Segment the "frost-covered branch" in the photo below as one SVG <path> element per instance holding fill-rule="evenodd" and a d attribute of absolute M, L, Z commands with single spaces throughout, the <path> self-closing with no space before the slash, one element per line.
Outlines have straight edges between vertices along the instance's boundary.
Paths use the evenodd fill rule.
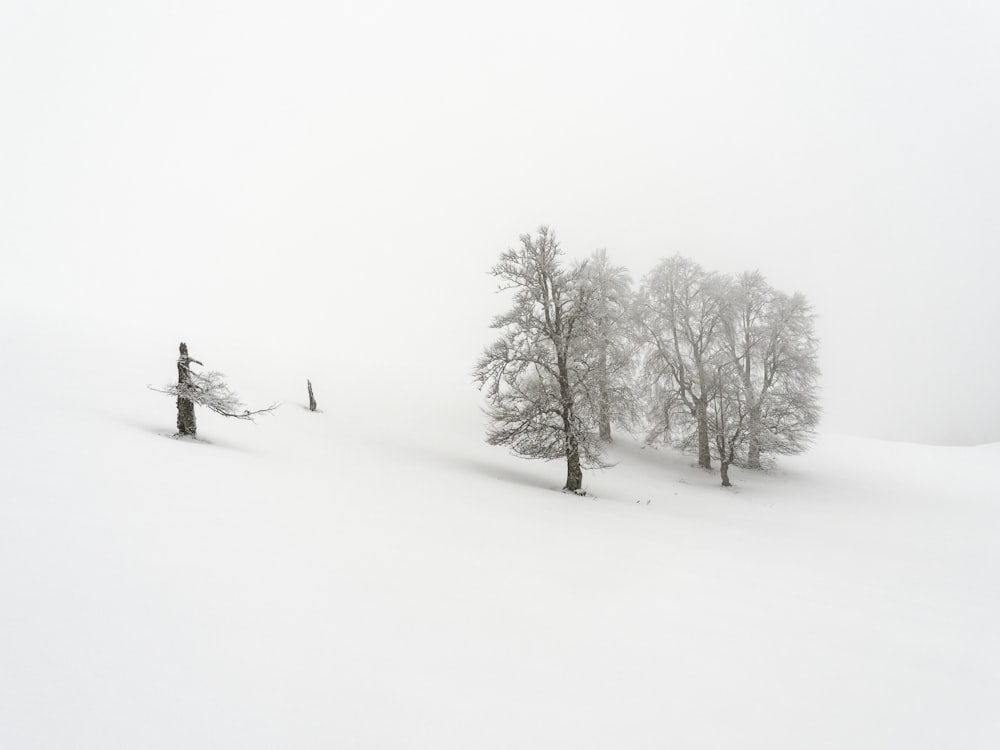
<path fill-rule="evenodd" d="M 191 358 L 186 344 L 182 342 L 179 347 L 180 355 L 177 361 L 178 381 L 174 384 L 169 384 L 162 388 L 148 387 L 152 390 L 172 396 L 177 398 L 177 418 L 178 434 L 195 437 L 197 430 L 194 408 L 196 404 L 205 407 L 222 416 L 251 421 L 258 415 L 273 412 L 279 405 L 274 403 L 262 409 L 250 410 L 242 403 L 226 382 L 223 374 L 215 371 L 199 373 L 191 369 L 192 364 L 203 365 L 200 361 Z"/>
<path fill-rule="evenodd" d="M 254 416 L 273 412 L 280 404 L 274 403 L 261 409 L 249 410 L 227 384 L 222 373 L 215 371 L 199 373 L 190 371 L 190 383 L 169 384 L 161 388 L 150 388 L 155 391 L 180 398 L 187 399 L 222 416 L 253 421 Z"/>

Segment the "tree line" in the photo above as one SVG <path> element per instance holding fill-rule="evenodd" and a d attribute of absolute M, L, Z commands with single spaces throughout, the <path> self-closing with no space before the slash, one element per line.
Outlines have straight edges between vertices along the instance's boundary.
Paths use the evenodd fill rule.
<path fill-rule="evenodd" d="M 482 352 L 474 368 L 474 379 L 487 396 L 488 443 L 508 446 L 518 456 L 536 459 L 566 459 L 566 490 L 583 495 L 583 468 L 607 467 L 603 449 L 612 439 L 612 426 L 631 432 L 644 430 L 648 441 L 662 441 L 696 454 L 700 468 L 709 469 L 717 462 L 723 486 L 730 486 L 729 467 L 761 468 L 776 455 L 801 453 L 808 447 L 819 418 L 817 349 L 813 312 L 803 295 L 778 292 L 757 270 L 733 276 L 705 270 L 693 260 L 678 255 L 661 261 L 635 286 L 627 269 L 613 264 L 602 249 L 582 261 L 567 262 L 554 231 L 543 225 L 534 235 L 522 234 L 519 245 L 504 252 L 492 270 L 501 291 L 513 293 L 512 306 L 491 322 L 501 335 Z"/>

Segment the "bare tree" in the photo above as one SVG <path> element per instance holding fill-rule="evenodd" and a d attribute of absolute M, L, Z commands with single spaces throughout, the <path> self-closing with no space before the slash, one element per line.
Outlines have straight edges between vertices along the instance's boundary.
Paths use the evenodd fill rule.
<path fill-rule="evenodd" d="M 553 231 L 542 225 L 535 236 L 522 235 L 519 247 L 505 251 L 491 273 L 498 278 L 500 291 L 514 291 L 513 307 L 493 320 L 492 326 L 503 334 L 483 352 L 474 369 L 475 380 L 486 392 L 489 404 L 487 441 L 494 445 L 508 445 L 516 455 L 536 459 L 565 459 L 567 468 L 566 490 L 582 494 L 582 466 L 603 466 L 600 443 L 594 434 L 594 418 L 587 405 L 594 401 L 594 357 L 587 344 L 592 289 L 586 274 L 586 264 L 564 268 L 559 244 Z"/>
<path fill-rule="evenodd" d="M 729 470 L 732 465 L 739 464 L 748 439 L 748 406 L 738 370 L 734 361 L 718 360 L 715 369 L 714 388 L 709 405 L 709 424 L 718 461 L 722 486 L 731 487 Z"/>
<path fill-rule="evenodd" d="M 177 362 L 178 380 L 177 384 L 169 384 L 161 389 L 150 389 L 176 397 L 177 409 L 177 426 L 179 435 L 195 437 L 197 433 L 197 426 L 194 409 L 195 404 L 205 407 L 222 416 L 252 421 L 254 417 L 260 414 L 272 412 L 279 404 L 273 404 L 265 408 L 251 411 L 245 408 L 236 394 L 232 392 L 221 373 L 213 371 L 198 373 L 191 369 L 191 364 L 204 365 L 201 362 L 190 357 L 186 343 L 181 342 L 179 347 L 180 355 Z"/>
<path fill-rule="evenodd" d="M 797 293 L 791 295 L 780 295 L 770 316 L 771 332 L 764 353 L 765 380 L 771 383 L 769 390 L 762 402 L 761 412 L 760 449 L 762 454 L 776 454 L 789 455 L 804 452 L 812 442 L 820 416 L 818 389 L 819 370 L 818 363 L 818 341 L 814 328 L 814 316 L 804 295 Z"/>
<path fill-rule="evenodd" d="M 586 274 L 591 293 L 588 333 L 595 355 L 596 403 L 592 407 L 596 414 L 600 439 L 610 443 L 612 439 L 611 425 L 616 423 L 630 428 L 637 420 L 636 398 L 632 384 L 633 362 L 636 348 L 630 325 L 631 279 L 626 268 L 610 264 L 606 250 L 594 251 L 588 263 Z"/>
<path fill-rule="evenodd" d="M 712 365 L 723 323 L 723 300 L 724 279 L 716 274 L 706 272 L 696 263 L 679 255 L 661 262 L 645 279 L 640 290 L 635 308 L 635 319 L 643 331 L 649 346 L 644 365 L 647 380 L 656 381 L 675 396 L 693 419 L 695 434 L 688 436 L 697 448 L 699 467 L 711 469 L 711 458 L 708 407 L 713 392 L 715 372 Z"/>
<path fill-rule="evenodd" d="M 814 318 L 807 302 L 801 294 L 787 295 L 773 289 L 758 271 L 741 274 L 731 288 L 725 327 L 726 345 L 730 359 L 736 366 L 747 413 L 747 443 L 745 465 L 749 468 L 761 468 L 761 453 L 799 453 L 808 445 L 819 417 L 816 384 L 819 373 L 817 361 L 818 342 L 813 329 Z"/>

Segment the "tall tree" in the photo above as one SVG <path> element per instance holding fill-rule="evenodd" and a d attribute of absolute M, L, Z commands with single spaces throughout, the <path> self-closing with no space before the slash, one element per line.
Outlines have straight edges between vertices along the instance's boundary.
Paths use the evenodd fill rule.
<path fill-rule="evenodd" d="M 499 280 L 500 291 L 514 291 L 513 307 L 495 318 L 491 327 L 501 330 L 501 336 L 483 352 L 473 371 L 477 384 L 487 392 L 489 420 L 487 440 L 492 445 L 508 445 L 515 454 L 532 459 L 565 459 L 567 469 L 566 490 L 582 493 L 583 466 L 602 466 L 600 441 L 593 435 L 594 419 L 587 405 L 593 402 L 594 382 L 594 356 L 588 345 L 592 292 L 585 264 L 563 268 L 561 249 L 553 231 L 542 225 L 534 236 L 522 234 L 519 247 L 506 250 L 491 271 Z"/>
<path fill-rule="evenodd" d="M 787 295 L 773 289 L 758 271 L 743 273 L 731 287 L 725 319 L 725 337 L 728 354 L 736 368 L 747 417 L 745 466 L 760 469 L 762 453 L 800 453 L 808 444 L 819 417 L 816 383 L 819 375 L 817 359 L 818 342 L 814 332 L 814 315 L 802 294 Z"/>
<path fill-rule="evenodd" d="M 610 263 L 606 250 L 602 249 L 593 253 L 586 268 L 586 276 L 590 286 L 591 296 L 588 332 L 595 357 L 596 402 L 593 406 L 597 418 L 599 438 L 607 442 L 612 440 L 612 423 L 629 426 L 636 421 L 635 396 L 631 381 L 635 348 L 634 336 L 630 335 L 631 279 L 627 269 Z"/>
<path fill-rule="evenodd" d="M 747 442 L 748 422 L 748 409 L 738 371 L 732 362 L 719 361 L 715 366 L 716 372 L 714 387 L 709 406 L 709 425 L 718 461 L 722 486 L 727 487 L 731 486 L 729 470 L 732 465 L 739 463 Z"/>
<path fill-rule="evenodd" d="M 779 294 L 769 314 L 769 334 L 764 352 L 763 381 L 770 384 L 761 406 L 760 452 L 765 453 L 790 455 L 805 451 L 813 439 L 820 415 L 818 392 L 819 367 L 818 362 L 818 339 L 815 332 L 815 317 L 805 297 L 800 292 L 791 295 Z"/>
<path fill-rule="evenodd" d="M 693 441 L 697 448 L 699 467 L 711 469 L 710 434 L 708 408 L 713 393 L 715 373 L 712 362 L 722 330 L 725 280 L 717 274 L 706 272 L 696 263 L 679 255 L 661 262 L 645 279 L 639 293 L 634 315 L 649 345 L 645 366 L 647 377 L 657 381 L 673 394 L 693 420 L 695 431 Z"/>

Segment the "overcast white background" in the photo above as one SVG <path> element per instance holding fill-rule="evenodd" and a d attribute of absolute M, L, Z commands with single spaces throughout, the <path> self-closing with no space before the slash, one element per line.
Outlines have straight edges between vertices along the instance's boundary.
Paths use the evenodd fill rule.
<path fill-rule="evenodd" d="M 662 257 L 680 252 L 717 271 L 759 268 L 780 288 L 803 291 L 815 305 L 822 342 L 825 429 L 914 441 L 971 443 L 1000 439 L 998 254 L 1000 233 L 1000 6 L 992 2 L 379 3 L 5 2 L 0 13 L 0 313 L 13 324 L 37 318 L 58 325 L 68 320 L 119 341 L 149 333 L 187 340 L 263 335 L 281 357 L 309 348 L 343 361 L 346 379 L 395 361 L 433 374 L 446 386 L 472 390 L 468 370 L 489 337 L 488 318 L 502 303 L 485 273 L 501 251 L 543 222 L 555 227 L 569 256 L 583 256 L 602 246 L 638 279 Z"/>

